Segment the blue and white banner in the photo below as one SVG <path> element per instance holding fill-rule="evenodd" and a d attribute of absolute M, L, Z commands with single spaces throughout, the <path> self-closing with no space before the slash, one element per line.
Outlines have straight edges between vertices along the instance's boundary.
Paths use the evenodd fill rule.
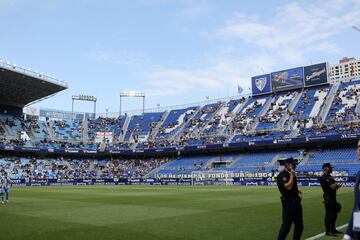
<path fill-rule="evenodd" d="M 267 74 L 263 75 L 252 77 L 252 94 L 253 96 L 258 95 L 266 94 L 271 92 L 271 85 L 270 74 Z"/>
<path fill-rule="evenodd" d="M 151 149 L 144 148 L 134 149 L 115 149 L 117 150 L 108 149 L 102 153 L 131 155 L 135 153 L 174 153 L 179 151 L 184 152 L 193 152 L 206 150 L 244 148 L 255 146 L 265 146 L 286 144 L 299 143 L 313 142 L 351 140 L 355 140 L 360 138 L 360 131 L 355 133 L 347 133 L 328 135 L 324 135 L 305 137 L 297 137 L 284 139 L 267 137 L 262 139 L 258 139 L 250 137 L 246 138 L 245 137 L 239 142 L 233 142 L 221 144 L 194 145 L 178 147 L 155 148 Z M 69 154 L 82 154 L 95 155 L 99 153 L 99 151 L 95 149 L 62 148 L 28 147 L 23 147 L 4 145 L 6 146 L 0 144 L 0 151 L 11 152 L 33 153 L 38 152 L 44 153 Z"/>
<path fill-rule="evenodd" d="M 300 68 L 296 68 L 275 72 L 271 73 L 271 81 L 272 89 L 274 92 L 283 91 L 294 89 L 301 88 L 304 86 L 304 82 L 303 67 L 298 67 Z"/>
<path fill-rule="evenodd" d="M 328 83 L 328 79 L 327 64 L 325 63 L 319 63 L 321 64 L 317 64 L 304 67 L 304 73 L 305 85 L 306 87 L 324 84 Z"/>
<path fill-rule="evenodd" d="M 246 173 L 225 173 L 231 175 L 226 177 L 227 181 L 225 181 L 221 176 L 215 180 L 209 180 L 203 181 L 192 179 L 190 177 L 180 177 L 176 175 L 158 179 L 149 178 L 149 179 L 140 178 L 134 179 L 61 179 L 37 180 L 13 179 L 13 186 L 74 186 L 97 185 L 193 185 L 224 185 L 253 186 L 276 186 L 276 180 L 271 177 L 271 173 L 263 173 Z M 320 186 L 319 178 L 315 177 L 300 177 L 298 180 L 298 186 Z M 356 177 L 352 176 L 351 177 L 346 176 L 342 177 L 335 177 L 336 181 L 341 183 L 343 187 L 354 187 L 355 185 Z M 248 174 L 252 174 L 252 177 L 247 177 Z"/>

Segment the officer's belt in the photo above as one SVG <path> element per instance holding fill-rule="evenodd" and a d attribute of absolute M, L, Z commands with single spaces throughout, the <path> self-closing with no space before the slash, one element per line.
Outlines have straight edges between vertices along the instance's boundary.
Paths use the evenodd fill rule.
<path fill-rule="evenodd" d="M 300 198 L 298 197 L 291 197 L 281 196 L 280 198 L 284 201 L 295 202 L 296 201 L 300 201 Z"/>
<path fill-rule="evenodd" d="M 325 199 L 336 199 L 336 195 L 326 194 L 324 192 L 323 197 Z"/>

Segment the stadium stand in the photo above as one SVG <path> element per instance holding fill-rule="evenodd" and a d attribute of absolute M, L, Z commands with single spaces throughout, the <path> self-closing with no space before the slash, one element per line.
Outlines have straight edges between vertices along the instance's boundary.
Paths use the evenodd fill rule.
<path fill-rule="evenodd" d="M 95 141 L 97 131 L 98 132 L 110 132 L 114 134 L 115 139 L 119 137 L 122 132 L 122 128 L 125 121 L 125 116 L 121 116 L 117 118 L 106 118 L 100 117 L 96 119 L 88 119 L 88 127 L 87 125 L 88 131 L 88 136 L 90 140 Z"/>
<path fill-rule="evenodd" d="M 60 158 L 56 159 L 20 158 L 15 157 L 5 158 L 0 158 L 0 166 L 1 170 L 7 172 L 12 179 L 20 179 L 29 178 L 38 180 L 55 179 L 88 179 L 95 178 L 99 179 L 110 178 L 139 178 L 143 177 L 152 170 L 167 162 L 167 158 L 143 160 L 132 159 L 130 160 L 118 159 L 110 160 L 68 159 Z"/>
<path fill-rule="evenodd" d="M 279 169 L 277 160 L 290 157 L 298 158 L 301 162 L 298 170 L 306 172 L 319 172 L 324 162 L 332 162 L 343 175 L 352 176 L 360 169 L 354 148 L 345 144 L 357 139 L 359 135 L 360 89 L 360 81 L 350 80 L 345 82 L 300 88 L 258 96 L 245 96 L 223 101 L 219 101 L 161 112 L 148 112 L 131 116 L 125 115 L 114 118 L 100 116 L 96 118 L 56 119 L 22 114 L 19 109 L 34 100 L 32 96 L 25 96 L 23 100 L 0 114 L 0 152 L 7 153 L 17 152 L 28 154 L 28 158 L 3 156 L 0 160 L 0 171 L 7 171 L 11 178 L 57 179 L 90 178 L 102 179 L 115 178 L 155 178 L 162 175 L 171 175 L 175 176 L 197 172 L 225 171 L 233 172 L 271 173 Z M 42 98 L 67 87 L 49 83 L 49 91 L 44 90 L 37 97 Z M 296 150 L 296 144 L 306 144 L 306 152 Z M 329 147 L 328 142 L 342 142 L 346 145 Z M 271 146 L 275 150 L 257 150 L 262 146 Z M 320 140 L 324 140 L 324 147 L 315 145 Z M 146 153 L 160 154 L 156 158 Z M 0 105 L 6 100 L 0 97 Z M 94 154 L 91 159 L 85 154 Z M 39 151 L 40 156 L 31 154 Z M 281 148 L 291 145 L 291 149 Z M 103 154 L 100 160 L 97 154 Z M 203 154 L 194 156 L 192 153 Z M 181 153 L 191 153 L 185 156 Z M 242 151 L 234 153 L 237 149 Z"/>
<path fill-rule="evenodd" d="M 295 122 L 294 124 L 296 129 L 302 126 L 302 127 L 311 128 L 313 124 L 319 122 L 318 116 L 327 96 L 329 92 L 329 87 L 318 87 L 310 89 L 304 89 L 301 96 L 294 109 L 290 115 L 289 122 Z"/>
<path fill-rule="evenodd" d="M 145 113 L 141 115 L 138 115 L 132 116 L 124 139 L 126 141 L 133 141 L 137 142 L 138 141 L 140 136 L 144 136 L 146 140 L 149 136 L 150 133 L 151 135 L 157 125 L 161 120 L 163 115 L 164 115 L 164 111 L 159 113 Z"/>
<path fill-rule="evenodd" d="M 231 121 L 235 116 L 237 112 L 241 109 L 242 104 L 243 104 L 248 100 L 244 97 L 239 99 L 231 100 L 222 106 L 222 107 L 218 112 L 208 123 L 205 127 L 203 132 L 206 134 L 214 134 L 223 133 Z"/>
<path fill-rule="evenodd" d="M 50 127 L 54 130 L 56 137 L 56 139 L 61 141 L 68 140 L 72 140 L 81 141 L 82 139 L 82 121 L 78 120 L 53 120 L 55 121 L 50 121 Z"/>
<path fill-rule="evenodd" d="M 295 91 L 296 92 L 290 92 L 277 96 L 275 100 L 271 105 L 271 106 L 265 114 L 264 116 L 259 117 L 259 123 L 256 128 L 257 129 L 272 129 L 277 128 L 277 125 L 282 117 L 287 113 L 290 113 L 291 110 L 289 108 L 296 95 L 300 94 L 299 93 Z"/>
<path fill-rule="evenodd" d="M 356 108 L 359 99 L 360 93 L 360 81 L 354 81 L 350 82 L 342 83 L 336 93 L 335 98 L 331 105 L 330 110 L 325 121 L 330 122 L 335 122 L 350 121 L 356 119 L 358 115 L 355 108 Z"/>

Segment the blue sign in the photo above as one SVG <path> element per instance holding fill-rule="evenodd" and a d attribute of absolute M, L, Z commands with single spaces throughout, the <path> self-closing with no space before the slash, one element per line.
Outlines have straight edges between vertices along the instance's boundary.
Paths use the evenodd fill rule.
<path fill-rule="evenodd" d="M 328 81 L 327 68 L 326 63 L 319 63 L 321 64 L 317 64 L 309 66 L 304 67 L 304 73 L 305 85 L 306 87 L 311 86 L 319 85 L 328 83 Z"/>
<path fill-rule="evenodd" d="M 270 74 L 265 74 L 267 75 L 263 75 L 252 77 L 252 94 L 253 96 L 256 95 L 266 94 L 271 92 L 271 85 Z"/>
<path fill-rule="evenodd" d="M 271 73 L 271 82 L 273 92 L 289 90 L 298 88 L 302 88 L 304 86 L 303 67 L 299 67 L 299 68 L 290 69 Z"/>
<path fill-rule="evenodd" d="M 117 154 L 121 154 L 130 155 L 136 153 L 173 153 L 179 151 L 183 152 L 187 152 L 202 151 L 206 149 L 223 149 L 227 148 L 231 149 L 238 148 L 242 148 L 252 146 L 271 145 L 275 145 L 297 143 L 315 142 L 328 141 L 337 141 L 345 139 L 360 139 L 360 133 L 341 133 L 343 134 L 322 135 L 318 136 L 300 137 L 281 139 L 266 138 L 258 139 L 250 137 L 245 137 L 239 142 L 233 142 L 221 144 L 195 145 L 176 147 L 156 148 L 150 149 L 146 148 L 130 149 L 108 149 L 101 153 Z M 64 148 L 56 148 L 34 147 L 21 147 L 17 146 L 5 145 L 0 144 L 0 151 L 11 152 L 20 152 L 27 153 L 31 152 L 52 153 L 62 154 L 66 153 L 71 154 L 84 154 L 95 155 L 101 152 L 100 151 L 92 149 Z"/>
<path fill-rule="evenodd" d="M 140 178 L 134 179 L 128 178 L 130 179 L 75 179 L 71 180 L 67 179 L 57 179 L 39 180 L 33 179 L 28 181 L 24 179 L 13 179 L 13 186 L 61 186 L 73 186 L 96 185 L 191 185 L 192 181 L 191 178 L 180 178 L 174 175 L 172 176 L 162 177 L 160 183 L 155 179 L 146 179 Z M 227 181 L 226 184 L 230 184 L 238 186 L 277 186 L 275 181 L 273 181 L 267 177 L 231 177 L 233 181 Z M 342 183 L 342 187 L 355 187 L 356 177 L 350 176 L 348 177 L 338 177 L 337 181 Z M 306 178 L 302 179 L 298 179 L 298 186 L 320 186 L 319 180 L 316 178 Z M 194 180 L 193 185 L 223 185 L 226 183 L 220 179 L 215 180 L 199 181 Z M 240 173 L 234 172 L 232 174 L 236 175 Z M 270 174 L 268 173 L 262 173 L 265 174 Z"/>

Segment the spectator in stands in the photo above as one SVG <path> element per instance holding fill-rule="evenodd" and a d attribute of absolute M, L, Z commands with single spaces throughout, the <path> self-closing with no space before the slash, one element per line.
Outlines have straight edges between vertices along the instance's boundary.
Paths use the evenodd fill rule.
<path fill-rule="evenodd" d="M 24 159 L 20 160 L 15 158 L 0 158 L 0 168 L 3 172 L 9 174 L 14 179 L 22 179 L 27 178 L 37 180 L 60 179 L 98 179 L 127 178 L 141 178 L 154 169 L 167 162 L 168 158 L 158 158 L 146 160 L 136 160 L 114 159 L 97 161 L 99 160 L 87 160 L 57 159 L 38 159 L 34 158 L 30 159 Z"/>

